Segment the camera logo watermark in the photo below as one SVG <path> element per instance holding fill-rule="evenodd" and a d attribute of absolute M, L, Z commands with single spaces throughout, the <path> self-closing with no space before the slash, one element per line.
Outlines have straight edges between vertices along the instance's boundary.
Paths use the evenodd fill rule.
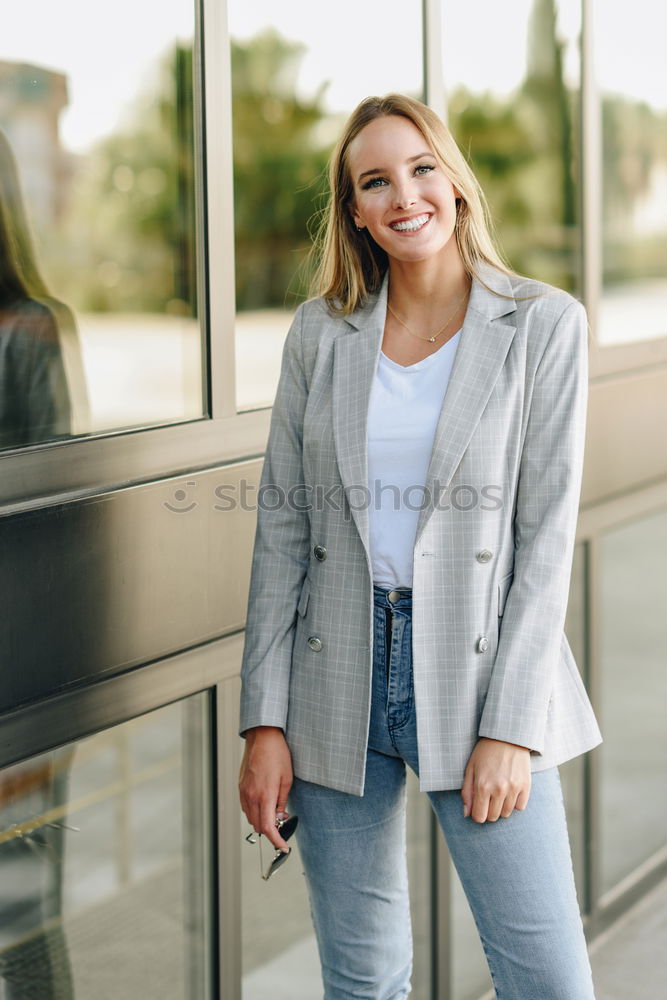
<path fill-rule="evenodd" d="M 169 511 L 176 513 L 188 513 L 195 509 L 199 504 L 194 500 L 185 506 L 181 506 L 188 497 L 187 491 L 181 488 L 177 488 L 174 492 L 173 498 L 174 504 L 164 500 L 163 504 Z M 186 481 L 186 488 L 193 488 L 197 485 L 196 481 Z"/>

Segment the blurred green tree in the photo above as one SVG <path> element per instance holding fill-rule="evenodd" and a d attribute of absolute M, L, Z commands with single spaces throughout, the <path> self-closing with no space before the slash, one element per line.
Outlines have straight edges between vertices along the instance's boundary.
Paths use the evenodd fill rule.
<path fill-rule="evenodd" d="M 164 311 L 196 315 L 193 83 L 191 45 L 175 46 L 161 61 L 152 85 L 137 100 L 124 126 L 96 145 L 75 172 L 69 199 L 70 210 L 62 232 L 55 234 L 58 245 L 50 247 L 50 272 L 58 273 L 58 288 L 66 288 L 68 299 L 80 308 L 96 311 Z"/>
<path fill-rule="evenodd" d="M 103 311 L 167 311 L 196 314 L 193 83 L 192 46 L 178 45 L 166 55 L 151 86 L 137 100 L 125 125 L 97 145 L 76 172 L 65 231 L 54 235 L 50 272 L 57 274 L 57 284 L 78 308 Z M 317 129 L 325 116 L 322 104 L 326 83 L 308 100 L 296 95 L 296 79 L 305 46 L 282 38 L 270 29 L 243 43 L 232 41 L 234 202 L 237 309 L 284 306 L 286 296 L 298 300 L 305 296 L 309 277 L 305 270 L 310 224 L 325 189 L 325 171 L 328 152 L 317 138 Z"/>
<path fill-rule="evenodd" d="M 667 227 L 665 223 L 664 194 L 659 208 L 656 204 L 655 222 L 638 226 L 634 222 L 638 204 L 650 197 L 657 175 L 661 171 L 663 187 L 667 173 L 667 114 L 658 112 L 646 103 L 617 96 L 605 95 L 602 102 L 603 180 L 602 202 L 603 206 L 604 284 L 651 278 L 664 279 L 667 259 Z"/>
<path fill-rule="evenodd" d="M 486 194 L 509 262 L 519 272 L 540 277 L 572 290 L 576 289 L 579 272 L 575 148 L 574 134 L 578 93 L 567 88 L 563 68 L 563 42 L 558 38 L 555 0 L 535 0 L 529 21 L 526 76 L 511 98 L 495 98 L 488 94 L 476 95 L 461 87 L 452 96 L 450 111 L 452 129 L 461 146 L 470 152 L 471 162 Z"/>
<path fill-rule="evenodd" d="M 236 286 L 237 308 L 241 310 L 285 304 L 285 296 L 298 300 L 305 295 L 308 276 L 305 272 L 305 259 L 309 244 L 309 222 L 319 206 L 325 187 L 325 172 L 328 153 L 317 140 L 317 128 L 325 116 L 322 101 L 327 84 L 322 84 L 311 99 L 297 97 L 297 75 L 305 45 L 283 39 L 275 30 L 268 29 L 245 43 L 232 40 L 233 141 L 236 253 Z"/>

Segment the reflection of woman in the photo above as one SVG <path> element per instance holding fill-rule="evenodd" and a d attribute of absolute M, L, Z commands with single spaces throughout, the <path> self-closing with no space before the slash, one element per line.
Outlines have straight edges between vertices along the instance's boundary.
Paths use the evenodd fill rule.
<path fill-rule="evenodd" d="M 258 513 L 242 671 L 241 729 L 247 740 L 240 780 L 241 802 L 250 824 L 287 851 L 274 821 L 289 806 L 299 817 L 297 836 L 306 873 L 328 1000 L 356 997 L 401 998 L 410 992 L 411 956 L 405 851 L 405 763 L 412 767 L 429 796 L 473 911 L 498 995 L 516 1000 L 591 1000 L 593 985 L 575 889 L 558 765 L 602 742 L 599 728 L 563 631 L 582 471 L 587 385 L 587 326 L 584 308 L 566 293 L 504 269 L 489 237 L 479 186 L 447 129 L 433 111 L 413 99 L 392 95 L 363 102 L 351 116 L 331 163 L 331 198 L 318 285 L 320 296 L 301 305 L 287 337 L 261 483 L 265 500 Z"/>
<path fill-rule="evenodd" d="M 13 448 L 48 440 L 58 439 L 83 430 L 84 426 L 73 426 L 73 407 L 78 418 L 74 423 L 81 423 L 81 414 L 87 412 L 87 401 L 74 319 L 68 308 L 50 296 L 38 268 L 31 240 L 14 157 L 4 134 L 0 130 L 0 448 Z"/>
<path fill-rule="evenodd" d="M 67 746 L 0 771 L 0 977 L 4 985 L 3 1000 L 73 1000 L 74 990 L 71 966 L 61 917 L 65 847 L 65 822 L 69 775 L 73 751 Z"/>

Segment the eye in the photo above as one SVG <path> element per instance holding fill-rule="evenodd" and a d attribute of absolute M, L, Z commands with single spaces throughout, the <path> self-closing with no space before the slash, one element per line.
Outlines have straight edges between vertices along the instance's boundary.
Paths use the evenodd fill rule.
<path fill-rule="evenodd" d="M 415 173 L 425 175 L 423 174 L 427 174 L 435 169 L 434 165 L 426 164 L 421 164 L 415 168 Z"/>
<path fill-rule="evenodd" d="M 377 187 L 385 183 L 384 179 L 381 177 L 374 177 L 369 180 L 362 185 L 363 190 L 366 190 Z"/>

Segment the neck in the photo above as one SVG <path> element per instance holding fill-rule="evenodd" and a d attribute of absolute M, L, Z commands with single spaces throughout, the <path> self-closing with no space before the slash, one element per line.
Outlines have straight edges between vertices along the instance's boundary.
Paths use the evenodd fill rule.
<path fill-rule="evenodd" d="M 439 316 L 445 308 L 453 304 L 468 290 L 470 281 L 458 252 L 445 260 L 436 258 L 414 262 L 390 260 L 389 269 L 389 301 L 393 308 L 403 316 L 416 315 L 426 318 L 432 315 Z"/>

